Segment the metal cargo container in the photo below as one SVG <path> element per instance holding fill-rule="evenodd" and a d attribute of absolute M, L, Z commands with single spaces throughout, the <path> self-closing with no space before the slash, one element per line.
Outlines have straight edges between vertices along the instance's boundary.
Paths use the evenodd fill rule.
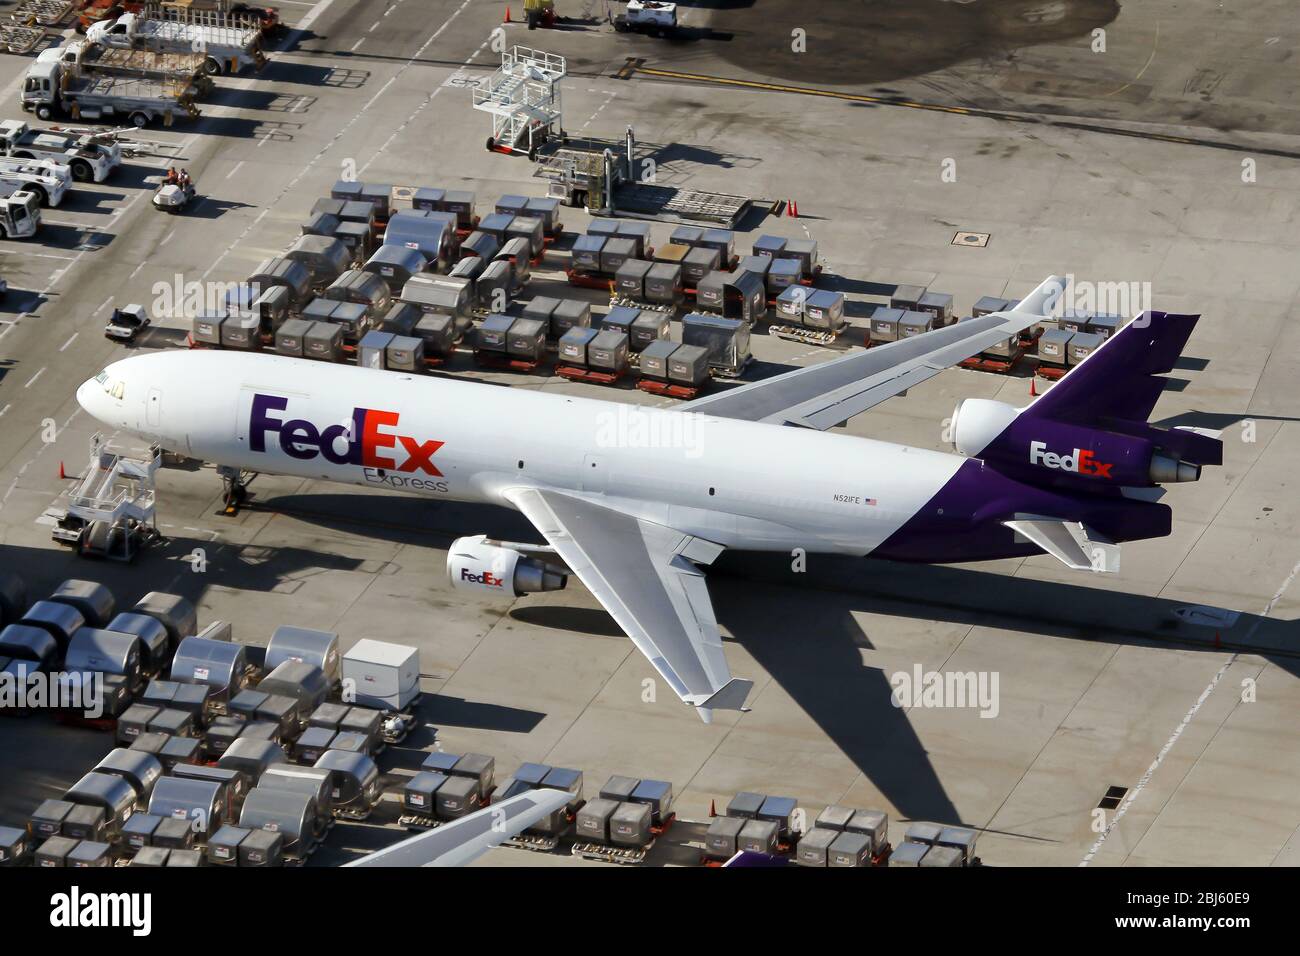
<path fill-rule="evenodd" d="M 299 702 L 300 722 L 305 724 L 308 716 L 329 694 L 331 683 L 321 669 L 305 661 L 286 659 L 278 664 L 258 685 L 258 689 L 266 693 L 293 697 Z"/>
<path fill-rule="evenodd" d="M 227 708 L 228 715 L 240 721 L 247 722 L 255 720 L 257 709 L 271 696 L 259 690 L 251 688 L 242 691 L 230 699 Z"/>
<path fill-rule="evenodd" d="M 339 361 L 343 352 L 344 328 L 328 321 L 311 321 L 303 339 L 303 357 L 333 362 Z"/>
<path fill-rule="evenodd" d="M 648 344 L 642 352 L 639 367 L 641 376 L 658 381 L 668 381 L 668 363 L 670 358 L 678 348 L 680 344 L 668 340 L 666 336 Z"/>
<path fill-rule="evenodd" d="M 420 663 L 418 650 L 414 647 L 364 638 L 343 654 L 341 677 L 356 689 L 355 704 L 385 710 L 404 710 L 419 694 Z"/>
<path fill-rule="evenodd" d="M 843 293 L 826 290 L 814 290 L 806 297 L 804 323 L 813 328 L 837 332 L 844 324 L 845 297 Z"/>
<path fill-rule="evenodd" d="M 436 802 L 436 792 L 448 779 L 447 775 L 429 771 L 420 771 L 404 785 L 402 800 L 404 809 L 413 813 L 430 816 L 433 814 Z"/>
<path fill-rule="evenodd" d="M 1070 365 L 1069 350 L 1070 342 L 1075 333 L 1057 329 L 1046 329 L 1038 339 L 1037 352 L 1040 363 L 1062 366 Z"/>
<path fill-rule="evenodd" d="M 343 207 L 350 200 L 346 198 L 323 197 L 315 202 L 310 212 L 312 216 L 323 213 L 327 213 L 341 218 Z"/>
<path fill-rule="evenodd" d="M 317 810 L 311 797 L 288 791 L 258 787 L 250 791 L 241 810 L 239 826 L 256 830 L 267 830 L 282 836 L 282 852 L 289 858 L 301 858 L 309 852 L 316 839 Z"/>
<path fill-rule="evenodd" d="M 898 285 L 891 297 L 889 306 L 907 311 L 917 311 L 921 300 L 927 291 L 926 287 L 914 285 Z"/>
<path fill-rule="evenodd" d="M 391 306 L 379 325 L 381 331 L 389 332 L 399 336 L 408 336 L 414 334 L 415 325 L 424 314 L 418 307 L 410 303 L 402 301 L 395 301 Z"/>
<path fill-rule="evenodd" d="M 776 299 L 776 310 L 779 317 L 799 323 L 803 322 L 806 305 L 810 290 L 800 285 L 792 285 L 780 292 Z"/>
<path fill-rule="evenodd" d="M 738 839 L 741 831 L 748 821 L 736 817 L 719 816 L 712 820 L 704 836 L 705 852 L 706 857 L 716 860 L 728 860 L 738 852 Z"/>
<path fill-rule="evenodd" d="M 364 262 L 374 250 L 374 238 L 371 224 L 362 222 L 342 221 L 333 235 L 334 239 L 343 244 L 347 251 L 352 262 Z"/>
<path fill-rule="evenodd" d="M 426 313 L 444 314 L 456 317 L 466 317 L 470 314 L 474 289 L 471 282 L 463 278 L 423 274 L 412 277 L 403 287 L 400 299 L 418 306 Z"/>
<path fill-rule="evenodd" d="M 340 721 L 345 717 L 349 709 L 348 705 L 330 702 L 325 702 L 318 706 L 309 717 L 308 726 L 324 728 L 337 732 Z"/>
<path fill-rule="evenodd" d="M 330 771 L 332 775 L 332 797 L 334 807 L 363 811 L 367 810 L 379 800 L 381 786 L 378 768 L 370 757 L 362 753 L 328 750 L 313 764 L 316 768 Z"/>
<path fill-rule="evenodd" d="M 692 247 L 686 244 L 671 242 L 656 247 L 653 257 L 655 262 L 671 265 L 681 266 Z"/>
<path fill-rule="evenodd" d="M 106 812 L 102 806 L 78 805 L 72 808 L 63 822 L 62 829 L 63 835 L 79 840 L 88 840 L 95 841 L 107 839 L 107 821 Z"/>
<path fill-rule="evenodd" d="M 677 347 L 668 358 L 668 379 L 672 383 L 694 388 L 700 386 L 709 376 L 709 350 L 703 346 L 687 345 L 683 344 Z"/>
<path fill-rule="evenodd" d="M 903 339 L 924 333 L 934 328 L 934 317 L 928 313 L 916 311 L 905 311 L 898 322 L 899 338 Z"/>
<path fill-rule="evenodd" d="M 870 337 L 873 342 L 891 342 L 896 341 L 900 338 L 899 325 L 905 314 L 903 310 L 895 308 L 877 307 L 871 316 L 870 325 Z"/>
<path fill-rule="evenodd" d="M 264 771 L 273 764 L 285 762 L 287 758 L 283 750 L 279 745 L 267 740 L 254 740 L 242 736 L 233 742 L 218 760 L 217 765 L 221 769 L 237 771 L 243 774 L 252 787 L 257 785 Z"/>
<path fill-rule="evenodd" d="M 670 242 L 693 247 L 698 244 L 704 233 L 704 228 L 690 225 L 681 225 L 674 228 L 670 236 Z"/>
<path fill-rule="evenodd" d="M 1082 332 L 1086 331 L 1093 314 L 1088 311 L 1067 309 L 1063 311 L 1056 323 L 1057 327 L 1063 330 L 1073 332 Z"/>
<path fill-rule="evenodd" d="M 727 268 L 735 257 L 734 244 L 734 233 L 730 230 L 714 228 L 709 228 L 704 230 L 701 236 L 693 245 L 699 247 L 715 249 L 718 251 L 722 265 Z"/>
<path fill-rule="evenodd" d="M 388 368 L 396 371 L 415 372 L 423 371 L 425 367 L 424 354 L 424 341 L 422 337 L 394 335 L 387 348 L 385 362 Z"/>
<path fill-rule="evenodd" d="M 616 226 L 615 235 L 619 238 L 632 240 L 635 245 L 634 257 L 645 259 L 649 250 L 650 242 L 650 226 L 648 222 L 632 220 L 618 220 Z"/>
<path fill-rule="evenodd" d="M 888 815 L 882 811 L 868 810 L 857 810 L 844 828 L 849 831 L 861 833 L 868 836 L 871 840 L 873 854 L 878 855 L 882 853 L 887 843 L 888 835 Z"/>
<path fill-rule="evenodd" d="M 149 721 L 153 719 L 161 708 L 137 703 L 129 707 L 118 717 L 116 739 L 118 743 L 128 743 L 146 732 Z"/>
<path fill-rule="evenodd" d="M 283 862 L 283 853 L 284 837 L 281 833 L 259 828 L 252 830 L 239 845 L 239 867 L 270 867 L 281 866 Z"/>
<path fill-rule="evenodd" d="M 494 236 L 484 232 L 477 231 L 472 233 L 461 243 L 459 251 L 459 258 L 465 258 L 471 256 L 476 256 L 486 261 L 490 261 L 499 251 L 501 244 Z"/>
<path fill-rule="evenodd" d="M 928 312 L 935 318 L 935 327 L 942 327 L 950 324 L 954 321 L 953 306 L 954 297 L 950 294 L 940 293 L 927 291 L 920 299 L 918 305 L 918 311 Z"/>
<path fill-rule="evenodd" d="M 600 272 L 610 275 L 616 274 L 619 269 L 630 259 L 636 258 L 636 243 L 633 239 L 616 236 L 606 240 L 600 254 Z"/>
<path fill-rule="evenodd" d="M 69 605 L 50 601 L 37 601 L 23 613 L 19 623 L 40 627 L 49 633 L 56 641 L 61 651 L 66 650 L 73 634 L 87 623 L 84 616 L 79 610 Z"/>
<path fill-rule="evenodd" d="M 807 277 L 812 276 L 817 265 L 818 253 L 818 246 L 816 240 L 810 239 L 788 239 L 782 251 L 778 254 L 778 258 L 794 260 L 799 263 L 802 276 Z"/>
<path fill-rule="evenodd" d="M 423 351 L 426 356 L 447 357 L 454 351 L 457 334 L 457 324 L 454 316 L 441 314 L 425 313 L 415 324 L 412 335 L 419 338 L 423 344 Z"/>
<path fill-rule="evenodd" d="M 528 200 L 526 196 L 510 194 L 501 196 L 494 205 L 494 212 L 500 214 L 507 214 L 511 216 L 520 215 L 526 207 Z"/>
<path fill-rule="evenodd" d="M 439 206 L 439 210 L 455 214 L 458 228 L 466 229 L 473 226 L 473 209 L 475 202 L 475 195 L 474 191 L 456 190 L 446 190 Z"/>
<path fill-rule="evenodd" d="M 617 220 L 611 219 L 594 219 L 589 224 L 586 231 L 586 235 L 601 236 L 607 238 L 617 236 L 619 224 Z"/>
<path fill-rule="evenodd" d="M 818 867 L 825 867 L 827 863 L 828 852 L 832 843 L 843 834 L 841 830 L 818 827 L 814 827 L 812 830 L 802 835 L 797 844 L 795 855 L 796 862 L 801 866 Z"/>
<path fill-rule="evenodd" d="M 154 832 L 163 818 L 148 813 L 140 812 L 132 815 L 121 828 L 121 838 L 126 847 L 131 850 L 138 850 L 151 845 Z"/>
<path fill-rule="evenodd" d="M 508 333 L 516 318 L 508 315 L 494 314 L 485 319 L 477 329 L 475 347 L 480 350 L 505 354 L 508 347 Z"/>
<path fill-rule="evenodd" d="M 146 803 L 156 783 L 163 776 L 163 766 L 157 758 L 150 754 L 118 747 L 112 750 L 95 766 L 93 771 L 121 777 L 131 785 L 139 801 Z"/>
<path fill-rule="evenodd" d="M 332 307 L 327 321 L 341 330 L 343 343 L 355 346 L 371 326 L 371 316 L 366 306 L 358 303 L 332 301 Z"/>
<path fill-rule="evenodd" d="M 171 680 L 205 684 L 212 689 L 212 697 L 222 705 L 243 688 L 246 681 L 247 662 L 245 646 L 228 641 L 192 636 L 181 641 L 174 656 L 170 673 Z"/>
<path fill-rule="evenodd" d="M 105 811 L 107 828 L 110 834 L 116 835 L 122 826 L 135 810 L 137 801 L 136 791 L 129 781 L 120 776 L 92 771 L 84 776 L 63 794 L 63 799 L 71 803 L 101 807 Z M 157 783 L 153 789 L 156 793 Z"/>
<path fill-rule="evenodd" d="M 962 865 L 970 866 L 974 864 L 975 858 L 975 848 L 978 836 L 977 832 L 969 828 L 957 827 L 945 827 L 935 841 L 936 846 L 957 849 L 962 855 Z"/>
<path fill-rule="evenodd" d="M 265 259 L 247 279 L 247 284 L 256 285 L 264 290 L 272 286 L 283 286 L 288 289 L 292 299 L 292 307 L 297 308 L 309 298 L 312 284 L 312 274 L 304 263 L 280 257 Z"/>
<path fill-rule="evenodd" d="M 628 360 L 629 336 L 613 329 L 604 329 L 592 338 L 587 348 L 587 361 L 591 368 L 608 372 L 618 372 L 627 367 Z"/>
<path fill-rule="evenodd" d="M 634 778 L 618 775 L 612 775 L 600 789 L 600 797 L 620 803 L 628 801 L 636 787 L 641 782 L 639 778 Z"/>
<path fill-rule="evenodd" d="M 47 799 L 40 804 L 29 818 L 28 823 L 28 829 L 35 838 L 41 838 L 59 835 L 62 831 L 63 822 L 76 805 L 66 800 L 59 800 Z"/>
<path fill-rule="evenodd" d="M 361 734 L 373 740 L 379 736 L 383 715 L 381 711 L 372 708 L 360 706 L 352 706 L 340 720 L 338 726 L 338 731 Z"/>
<path fill-rule="evenodd" d="M 122 612 L 111 618 L 107 629 L 114 632 L 134 635 L 140 640 L 143 654 L 142 663 L 144 669 L 153 672 L 161 672 L 169 662 L 170 639 L 166 629 L 161 622 L 151 616 L 135 612 Z"/>
<path fill-rule="evenodd" d="M 257 721 L 271 723 L 275 728 L 274 739 L 283 740 L 294 735 L 301 726 L 300 709 L 296 700 L 290 697 L 278 695 L 269 695 L 258 707 L 255 714 Z"/>
<path fill-rule="evenodd" d="M 338 733 L 333 729 L 321 727 L 309 727 L 292 744 L 292 758 L 300 763 L 313 764 L 326 751 Z"/>
<path fill-rule="evenodd" d="M 480 308 L 492 312 L 503 312 L 508 304 L 515 285 L 513 270 L 509 261 L 496 259 L 486 265 L 476 282 L 474 288 L 474 298 Z"/>
<path fill-rule="evenodd" d="M 78 629 L 73 635 L 64 656 L 64 666 L 66 670 L 99 672 L 122 676 L 134 690 L 142 681 L 142 643 L 136 636 L 98 628 L 84 627 Z"/>
<path fill-rule="evenodd" d="M 330 192 L 330 198 L 346 202 L 359 200 L 361 192 L 362 184 L 354 180 L 341 179 L 336 181 Z"/>
<path fill-rule="evenodd" d="M 962 867 L 962 852 L 955 848 L 944 846 L 931 846 L 918 863 L 919 867 Z"/>
<path fill-rule="evenodd" d="M 725 301 L 725 286 L 729 274 L 721 271 L 713 271 L 701 279 L 696 285 L 696 301 L 698 306 L 720 312 L 724 309 Z"/>
<path fill-rule="evenodd" d="M 620 805 L 617 801 L 602 798 L 598 798 L 588 802 L 577 811 L 575 822 L 576 837 L 580 840 L 603 843 L 609 842 L 609 820 Z"/>
<path fill-rule="evenodd" d="M 525 318 L 538 319 L 550 325 L 552 315 L 561 300 L 547 296 L 537 296 L 523 305 L 522 316 Z"/>
<path fill-rule="evenodd" d="M 385 279 L 368 271 L 357 269 L 349 269 L 342 274 L 322 293 L 323 297 L 337 301 L 357 303 L 366 306 L 372 319 L 377 320 L 388 308 L 393 298 Z"/>
<path fill-rule="evenodd" d="M 69 605 L 80 611 L 89 627 L 103 629 L 116 612 L 116 602 L 110 590 L 104 584 L 76 579 L 65 580 L 50 596 L 48 600 Z"/>
<path fill-rule="evenodd" d="M 863 834 L 852 832 L 839 833 L 829 848 L 827 864 L 831 867 L 864 867 L 870 865 L 872 856 L 871 843 L 869 838 Z"/>
<path fill-rule="evenodd" d="M 169 706 L 177 691 L 182 685 L 175 681 L 155 679 L 149 681 L 139 698 L 139 703 L 161 707 Z"/>
<path fill-rule="evenodd" d="M 219 795 L 224 811 L 225 818 L 231 819 L 250 788 L 247 778 L 241 771 L 213 766 L 203 765 L 179 764 L 171 770 L 174 778 L 204 781 L 217 784 L 219 788 Z"/>
<path fill-rule="evenodd" d="M 503 235 L 503 243 L 520 238 L 527 240 L 530 251 L 529 260 L 541 255 L 545 247 L 545 225 L 542 219 L 530 216 L 515 216 L 510 222 Z"/>
<path fill-rule="evenodd" d="M 425 268 L 432 269 L 452 257 L 452 227 L 441 214 L 421 211 L 406 211 L 392 217 L 385 228 L 380 248 L 394 246 L 417 252 L 425 261 Z"/>
<path fill-rule="evenodd" d="M 669 315 L 665 313 L 646 310 L 632 324 L 629 339 L 629 346 L 632 352 L 640 352 L 656 341 L 668 338 L 670 332 L 671 324 Z"/>
<path fill-rule="evenodd" d="M 173 737 L 166 741 L 156 755 L 166 772 L 173 772 L 177 766 L 187 764 L 196 764 L 202 757 L 202 741 L 193 737 Z"/>
<path fill-rule="evenodd" d="M 304 338 L 312 323 L 308 320 L 298 319 L 291 319 L 283 323 L 275 335 L 274 347 L 277 354 L 299 357 L 303 355 Z"/>
<path fill-rule="evenodd" d="M 462 755 L 448 753 L 441 751 L 435 751 L 426 755 L 421 764 L 421 769 L 449 774 Z"/>
<path fill-rule="evenodd" d="M 563 334 L 559 340 L 557 350 L 557 361 L 566 364 L 585 368 L 587 362 L 588 348 L 591 342 L 599 333 L 595 329 L 587 328 L 572 328 Z"/>
<path fill-rule="evenodd" d="M 768 820 L 751 819 L 744 822 L 737 839 L 738 849 L 747 852 L 770 854 L 775 854 L 777 845 L 779 827 L 776 822 Z"/>
<path fill-rule="evenodd" d="M 611 814 L 609 820 L 610 842 L 615 845 L 641 848 L 647 846 L 651 840 L 651 822 L 652 810 L 649 805 L 641 803 L 624 802 Z"/>
<path fill-rule="evenodd" d="M 225 316 L 221 314 L 212 314 L 205 313 L 194 316 L 191 326 L 190 340 L 195 344 L 217 347 L 221 344 L 220 328 Z"/>
<path fill-rule="evenodd" d="M 720 252 L 716 248 L 708 247 L 695 247 L 682 259 L 683 282 L 690 287 L 697 287 L 706 276 L 715 271 L 719 271 L 723 263 Z"/>
<path fill-rule="evenodd" d="M 56 640 L 44 629 L 29 624 L 11 624 L 0 630 L 0 654 L 13 660 L 31 662 L 37 670 L 45 669 L 53 665 L 58 658 L 59 650 Z"/>
<path fill-rule="evenodd" d="M 757 814 L 758 819 L 771 821 L 777 823 L 779 840 L 786 841 L 790 836 L 794 826 L 794 820 L 797 809 L 797 801 L 792 798 L 776 796 L 768 796 L 764 801 Z"/>
<path fill-rule="evenodd" d="M 165 736 L 191 736 L 193 732 L 194 715 L 187 712 L 163 707 L 150 721 L 146 731 L 151 734 L 157 734 Z"/>
<path fill-rule="evenodd" d="M 383 370 L 385 363 L 386 350 L 394 337 L 392 333 L 388 333 L 372 330 L 365 333 L 359 341 L 357 351 L 357 361 L 358 367 Z"/>
<path fill-rule="evenodd" d="M 749 330 L 743 320 L 693 313 L 684 316 L 682 326 L 682 339 L 684 344 L 698 346 L 707 349 L 709 366 L 737 372 L 750 359 Z"/>
<path fill-rule="evenodd" d="M 258 783 L 259 788 L 284 790 L 310 796 L 316 805 L 318 816 L 318 832 L 323 832 L 328 826 L 332 816 L 333 798 L 333 771 L 321 768 L 296 766 L 284 763 L 267 766 Z"/>
<path fill-rule="evenodd" d="M 232 314 L 227 316 L 220 322 L 220 344 L 224 348 L 247 350 L 261 350 L 261 333 L 260 320 L 256 315 L 246 314 Z"/>
<path fill-rule="evenodd" d="M 1007 310 L 1009 306 L 1008 300 L 1004 298 L 991 296 L 983 296 L 977 300 L 972 310 L 972 316 L 977 317 Z"/>
<path fill-rule="evenodd" d="M 505 242 L 506 232 L 514 216 L 507 213 L 496 212 L 482 217 L 476 229 L 493 237 L 500 243 Z"/>
<path fill-rule="evenodd" d="M 225 823 L 209 840 L 207 846 L 207 858 L 212 865 L 223 866 L 238 866 L 238 847 L 251 830 Z"/>
<path fill-rule="evenodd" d="M 660 304 L 672 305 L 681 301 L 683 293 L 682 267 L 677 264 L 656 261 L 647 272 L 644 281 L 644 297 L 647 301 Z"/>
<path fill-rule="evenodd" d="M 477 782 L 480 795 L 484 797 L 491 791 L 494 781 L 495 759 L 488 755 L 473 753 L 466 753 L 455 762 L 449 771 L 450 776 L 471 778 Z"/>
<path fill-rule="evenodd" d="M 78 846 L 78 841 L 68 837 L 54 836 L 46 840 L 35 850 L 34 865 L 41 868 L 61 868 L 67 866 L 66 860 L 68 856 Z"/>
<path fill-rule="evenodd" d="M 773 260 L 770 256 L 752 255 L 742 257 L 736 270 L 740 272 L 748 272 L 756 275 L 766 283 L 766 275 Z"/>
<path fill-rule="evenodd" d="M 202 865 L 202 855 L 199 850 L 185 849 L 173 849 L 167 854 L 166 861 L 163 865 L 168 868 L 196 868 Z"/>
<path fill-rule="evenodd" d="M 301 227 L 301 235 L 315 235 L 329 237 L 334 236 L 341 222 L 336 215 L 326 212 L 321 212 L 311 215 L 307 223 Z"/>
<path fill-rule="evenodd" d="M 530 277 L 532 253 L 528 238 L 520 236 L 506 241 L 494 258 L 494 261 L 500 260 L 509 262 L 512 268 L 514 284 L 519 285 L 526 284 Z"/>
<path fill-rule="evenodd" d="M 482 805 L 482 798 L 476 778 L 450 776 L 438 789 L 435 799 L 435 814 L 439 819 L 448 820 L 457 819 L 475 811 Z"/>
<path fill-rule="evenodd" d="M 608 237 L 601 235 L 586 234 L 576 238 L 571 250 L 571 260 L 573 268 L 593 272 L 601 272 L 601 256 Z"/>
<path fill-rule="evenodd" d="M 673 793 L 671 783 L 664 781 L 643 779 L 633 790 L 629 798 L 630 802 L 643 803 L 651 807 L 653 825 L 661 827 L 672 814 Z"/>
<path fill-rule="evenodd" d="M 141 751 L 158 756 L 169 737 L 163 733 L 145 730 L 131 742 L 129 749 Z M 156 720 L 158 715 L 154 714 L 150 721 Z M 160 708 L 158 713 L 163 712 Z"/>
<path fill-rule="evenodd" d="M 385 244 L 374 251 L 362 267 L 363 271 L 379 278 L 384 282 L 392 295 L 398 295 L 411 278 L 422 273 L 426 266 L 426 259 L 418 250 L 401 245 Z"/>
<path fill-rule="evenodd" d="M 643 300 L 645 293 L 645 279 L 652 266 L 650 262 L 639 259 L 627 259 L 615 270 L 615 290 L 618 295 L 636 300 Z"/>
<path fill-rule="evenodd" d="M 374 207 L 377 215 L 382 218 L 388 216 L 390 209 L 390 198 L 393 188 L 390 184 L 368 183 L 362 183 L 359 194 L 357 198 L 362 201 L 371 203 Z"/>
<path fill-rule="evenodd" d="M 1108 338 L 1125 325 L 1126 318 L 1116 314 L 1098 314 L 1089 321 L 1087 331 L 1099 335 L 1104 339 Z"/>
<path fill-rule="evenodd" d="M 550 197 L 533 197 L 528 199 L 523 211 L 527 215 L 542 220 L 546 234 L 550 235 L 558 232 L 561 228 L 560 215 L 560 199 Z"/>
<path fill-rule="evenodd" d="M 431 187 L 420 187 L 415 189 L 411 197 L 412 208 L 431 211 L 442 210 L 445 191 L 439 188 Z"/>
<path fill-rule="evenodd" d="M 205 753 L 209 759 L 214 759 L 227 750 L 230 745 L 240 736 L 246 726 L 246 722 L 227 717 L 218 717 L 211 721 L 205 730 L 203 740 Z"/>
<path fill-rule="evenodd" d="M 788 240 L 786 238 L 772 235 L 762 234 L 754 242 L 752 248 L 752 255 L 757 256 L 777 257 L 785 248 Z"/>
<path fill-rule="evenodd" d="M 928 844 L 933 844 L 942 833 L 943 827 L 933 823 L 925 822 L 914 822 L 908 826 L 904 838 L 906 842 Z"/>
<path fill-rule="evenodd" d="M 1077 333 L 1070 339 L 1068 347 L 1069 353 L 1069 365 L 1075 365 L 1082 361 L 1106 340 L 1103 335 L 1092 332 Z"/>
<path fill-rule="evenodd" d="M 800 267 L 796 260 L 776 258 L 772 262 L 765 276 L 766 287 L 770 295 L 778 295 L 783 291 L 792 287 L 799 287 Z"/>
<path fill-rule="evenodd" d="M 602 320 L 600 327 L 602 331 L 611 330 L 630 336 L 633 323 L 640 317 L 642 310 L 632 307 L 619 305 L 612 308 Z"/>
<path fill-rule="evenodd" d="M 845 829 L 856 812 L 852 809 L 833 805 L 827 807 L 817 816 L 814 827 L 839 831 Z"/>
<path fill-rule="evenodd" d="M 317 236 L 299 236 L 283 255 L 284 259 L 301 263 L 307 270 L 310 277 L 310 284 L 315 288 L 321 288 L 329 285 L 351 266 L 352 258 L 347 248 L 336 238 Z"/>
<path fill-rule="evenodd" d="M 350 222 L 364 225 L 369 231 L 374 229 L 376 217 L 376 210 L 372 204 L 355 199 L 353 200 L 343 200 L 336 214 L 344 222 Z"/>
<path fill-rule="evenodd" d="M 739 792 L 729 801 L 725 814 L 730 817 L 737 817 L 745 819 L 756 819 L 758 813 L 766 799 L 766 795 L 750 792 Z"/>
<path fill-rule="evenodd" d="M 589 302 L 573 299 L 556 300 L 549 317 L 549 337 L 557 339 L 570 329 L 591 327 L 591 307 Z M 541 317 L 531 315 L 525 310 L 525 317 Z"/>

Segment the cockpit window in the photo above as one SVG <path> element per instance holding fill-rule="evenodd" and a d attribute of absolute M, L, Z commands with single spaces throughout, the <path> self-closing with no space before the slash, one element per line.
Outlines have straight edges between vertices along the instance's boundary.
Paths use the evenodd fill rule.
<path fill-rule="evenodd" d="M 125 386 L 123 381 L 113 379 L 105 369 L 95 376 L 94 380 L 102 386 L 105 392 L 115 399 L 120 400 L 124 399 L 124 392 Z"/>

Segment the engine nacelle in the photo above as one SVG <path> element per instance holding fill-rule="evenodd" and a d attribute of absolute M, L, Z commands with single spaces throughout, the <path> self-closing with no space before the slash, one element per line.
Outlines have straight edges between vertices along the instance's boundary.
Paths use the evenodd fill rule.
<path fill-rule="evenodd" d="M 976 457 L 1014 421 L 1021 410 L 1003 402 L 983 399 L 965 399 L 957 403 L 949 424 L 952 445 L 957 452 L 968 457 Z"/>
<path fill-rule="evenodd" d="M 515 597 L 530 593 L 563 589 L 567 585 L 568 575 L 537 559 L 530 557 L 515 549 L 488 543 L 485 535 L 455 539 L 448 553 L 447 567 L 450 584 L 457 589 Z"/>

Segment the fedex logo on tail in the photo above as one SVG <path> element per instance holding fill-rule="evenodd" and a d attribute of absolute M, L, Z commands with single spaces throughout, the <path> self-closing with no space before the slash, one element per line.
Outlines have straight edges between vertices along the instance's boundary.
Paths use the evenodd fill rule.
<path fill-rule="evenodd" d="M 1070 472 L 1091 477 L 1112 478 L 1113 463 L 1099 462 L 1091 450 L 1082 450 L 1076 447 L 1071 454 L 1063 455 L 1048 451 L 1045 442 L 1031 441 L 1029 447 L 1029 459 L 1031 464 L 1040 465 L 1055 470 Z"/>
<path fill-rule="evenodd" d="M 320 428 L 306 419 L 287 419 L 276 415 L 287 410 L 288 398 L 259 394 L 253 396 L 249 426 L 249 446 L 253 452 L 266 452 L 267 435 L 277 435 L 279 448 L 287 455 L 298 460 L 310 460 L 320 456 L 335 464 L 350 464 L 399 472 L 422 472 L 427 475 L 441 477 L 442 473 L 432 461 L 432 457 L 444 443 L 436 440 L 421 441 L 398 431 L 400 413 L 354 407 L 350 421 Z"/>

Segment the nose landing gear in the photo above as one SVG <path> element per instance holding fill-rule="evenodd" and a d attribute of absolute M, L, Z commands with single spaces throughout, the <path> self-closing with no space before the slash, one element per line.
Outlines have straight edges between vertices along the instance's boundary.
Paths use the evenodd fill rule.
<path fill-rule="evenodd" d="M 248 497 L 247 487 L 257 475 L 247 473 L 237 467 L 219 465 L 216 470 L 223 481 L 223 506 L 221 514 L 228 517 L 234 517 L 238 515 L 242 505 L 247 501 Z"/>

